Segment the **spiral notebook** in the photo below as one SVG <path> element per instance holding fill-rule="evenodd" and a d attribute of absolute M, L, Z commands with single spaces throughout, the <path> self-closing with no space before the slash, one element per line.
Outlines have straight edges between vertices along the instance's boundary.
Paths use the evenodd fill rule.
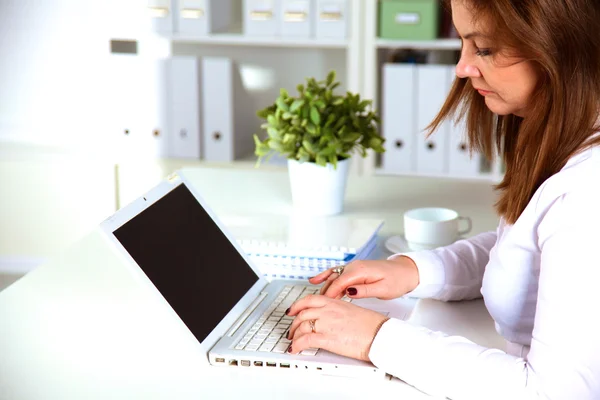
<path fill-rule="evenodd" d="M 342 216 L 325 217 L 271 216 L 236 217 L 231 216 L 222 218 L 224 223 L 235 237 L 240 245 L 266 276 L 291 279 L 305 279 L 329 268 L 347 263 L 353 260 L 364 259 L 372 252 L 376 245 L 377 234 L 383 224 L 383 220 Z"/>

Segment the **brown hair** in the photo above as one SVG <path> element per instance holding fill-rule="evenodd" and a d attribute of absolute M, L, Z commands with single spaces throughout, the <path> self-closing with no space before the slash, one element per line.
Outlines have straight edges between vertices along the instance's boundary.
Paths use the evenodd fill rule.
<path fill-rule="evenodd" d="M 592 145 L 600 144 L 600 136 L 589 142 L 585 141 L 599 129 L 597 125 L 600 109 L 600 36 L 597 31 L 600 18 L 600 0 L 464 0 L 472 8 L 475 18 L 483 16 L 491 22 L 491 35 L 502 50 L 516 50 L 519 55 L 536 65 L 540 78 L 525 119 L 515 115 L 500 116 L 491 112 L 485 104 L 484 98 L 476 93 L 468 78 L 456 78 L 446 101 L 439 113 L 427 129 L 431 135 L 446 118 L 465 119 L 470 150 L 482 153 L 490 161 L 499 153 L 507 168 L 502 182 L 495 188 L 502 193 L 495 207 L 508 223 L 515 223 L 541 184 L 562 168 L 572 156 Z"/>

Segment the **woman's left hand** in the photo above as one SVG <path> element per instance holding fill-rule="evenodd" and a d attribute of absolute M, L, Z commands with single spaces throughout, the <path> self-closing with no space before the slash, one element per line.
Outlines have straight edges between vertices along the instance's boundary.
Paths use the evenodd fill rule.
<path fill-rule="evenodd" d="M 351 303 L 319 295 L 309 295 L 293 304 L 286 315 L 296 316 L 289 330 L 289 337 L 292 341 L 290 353 L 296 354 L 308 348 L 320 348 L 341 355 L 369 362 L 368 354 L 377 329 L 387 317 L 374 311 L 362 308 Z"/>

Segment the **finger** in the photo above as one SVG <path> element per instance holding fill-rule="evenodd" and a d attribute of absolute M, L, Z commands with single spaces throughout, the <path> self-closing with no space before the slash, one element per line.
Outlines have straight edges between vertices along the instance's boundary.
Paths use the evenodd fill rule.
<path fill-rule="evenodd" d="M 363 269 L 359 269 L 349 274 L 343 274 L 331 283 L 324 295 L 331 298 L 337 298 L 338 296 L 342 296 L 346 293 L 348 288 L 352 287 L 356 287 L 358 285 L 372 284 L 378 282 L 380 279 L 375 280 L 371 277 L 366 276 L 367 272 Z"/>
<path fill-rule="evenodd" d="M 320 313 L 320 309 L 316 308 L 317 309 L 307 309 L 299 313 L 293 321 L 288 331 L 288 339 L 293 337 L 296 331 L 300 325 L 311 320 L 318 320 Z"/>
<path fill-rule="evenodd" d="M 319 308 L 324 306 L 331 300 L 326 297 L 319 295 L 307 295 L 307 296 L 297 301 L 290 306 L 286 311 L 286 315 L 291 316 L 295 316 L 303 310 L 311 308 Z"/>
<path fill-rule="evenodd" d="M 328 277 L 320 291 L 320 294 L 324 294 L 325 293 L 327 289 L 338 276 L 338 274 L 337 273 L 333 273 Z"/>
<path fill-rule="evenodd" d="M 356 299 L 361 298 L 372 298 L 387 299 L 389 290 L 390 289 L 386 288 L 382 281 L 378 281 L 378 282 L 366 284 L 358 285 L 352 285 L 346 289 L 346 293 L 348 297 Z"/>
<path fill-rule="evenodd" d="M 292 331 L 290 327 L 290 333 L 288 334 L 288 338 L 289 340 L 293 340 L 295 338 L 305 334 L 314 333 L 312 328 L 311 325 L 311 321 L 314 321 L 315 327 L 315 333 L 316 331 L 316 320 L 305 320 L 296 325 L 292 333 Z"/>
<path fill-rule="evenodd" d="M 300 335 L 292 341 L 289 352 L 293 354 L 297 354 L 304 350 L 310 348 L 329 349 L 328 342 L 326 335 L 316 332 L 318 333 L 309 333 Z"/>
<path fill-rule="evenodd" d="M 319 284 L 325 281 L 326 280 L 334 273 L 332 268 L 330 268 L 313 277 L 309 278 L 309 282 L 313 284 Z"/>

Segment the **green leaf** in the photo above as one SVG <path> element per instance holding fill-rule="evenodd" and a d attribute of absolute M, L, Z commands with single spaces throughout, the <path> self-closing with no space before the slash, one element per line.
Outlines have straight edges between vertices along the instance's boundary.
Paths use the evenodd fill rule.
<path fill-rule="evenodd" d="M 288 92 L 285 88 L 281 88 L 280 91 L 280 96 L 284 99 L 288 98 L 289 97 L 289 93 Z"/>
<path fill-rule="evenodd" d="M 272 111 L 268 108 L 264 108 L 266 109 L 259 110 L 256 114 L 259 118 L 265 119 L 272 114 Z"/>
<path fill-rule="evenodd" d="M 280 97 L 276 99 L 276 104 L 279 109 L 285 111 L 289 111 L 289 107 L 285 101 L 282 97 Z"/>
<path fill-rule="evenodd" d="M 315 163 L 321 166 L 326 166 L 327 164 L 327 158 L 323 156 L 317 154 Z"/>
<path fill-rule="evenodd" d="M 303 162 L 307 162 L 309 161 L 311 157 L 309 153 L 302 147 L 298 149 L 297 157 L 298 161 Z"/>
<path fill-rule="evenodd" d="M 316 152 L 312 143 L 306 139 L 302 141 L 302 146 L 311 156 L 316 154 Z"/>
<path fill-rule="evenodd" d="M 354 143 L 361 139 L 362 135 L 361 133 L 357 132 L 352 132 L 340 137 L 340 140 L 345 143 Z"/>
<path fill-rule="evenodd" d="M 302 107 L 305 103 L 305 101 L 301 99 L 296 99 L 292 104 L 289 109 L 290 112 L 294 113 Z"/>
<path fill-rule="evenodd" d="M 272 127 L 269 127 L 267 130 L 268 136 L 271 138 L 275 138 L 279 137 L 279 131 L 276 129 Z"/>
<path fill-rule="evenodd" d="M 258 147 L 262 145 L 262 142 L 258 136 L 259 135 L 254 134 L 253 137 L 255 145 L 255 147 Z"/>
<path fill-rule="evenodd" d="M 317 107 L 313 106 L 312 106 L 310 110 L 310 117 L 312 122 L 316 125 L 320 125 L 321 121 L 321 117 Z"/>
<path fill-rule="evenodd" d="M 268 144 L 269 148 L 279 152 L 283 152 L 284 149 L 283 148 L 282 143 L 276 140 L 270 140 Z"/>
<path fill-rule="evenodd" d="M 316 126 L 311 123 L 308 123 L 306 127 L 306 131 L 310 134 L 314 136 L 317 132 Z"/>
<path fill-rule="evenodd" d="M 289 133 L 287 133 L 283 135 L 283 139 L 282 140 L 284 144 L 294 143 L 296 139 L 296 135 Z"/>
<path fill-rule="evenodd" d="M 368 143 L 369 147 L 373 148 L 377 148 L 381 147 L 382 142 L 379 138 L 375 137 L 374 137 L 370 139 Z"/>
<path fill-rule="evenodd" d="M 336 74 L 334 70 L 331 70 L 327 76 L 327 78 L 326 82 L 327 86 L 329 86 L 333 84 L 335 80 L 336 76 Z"/>

